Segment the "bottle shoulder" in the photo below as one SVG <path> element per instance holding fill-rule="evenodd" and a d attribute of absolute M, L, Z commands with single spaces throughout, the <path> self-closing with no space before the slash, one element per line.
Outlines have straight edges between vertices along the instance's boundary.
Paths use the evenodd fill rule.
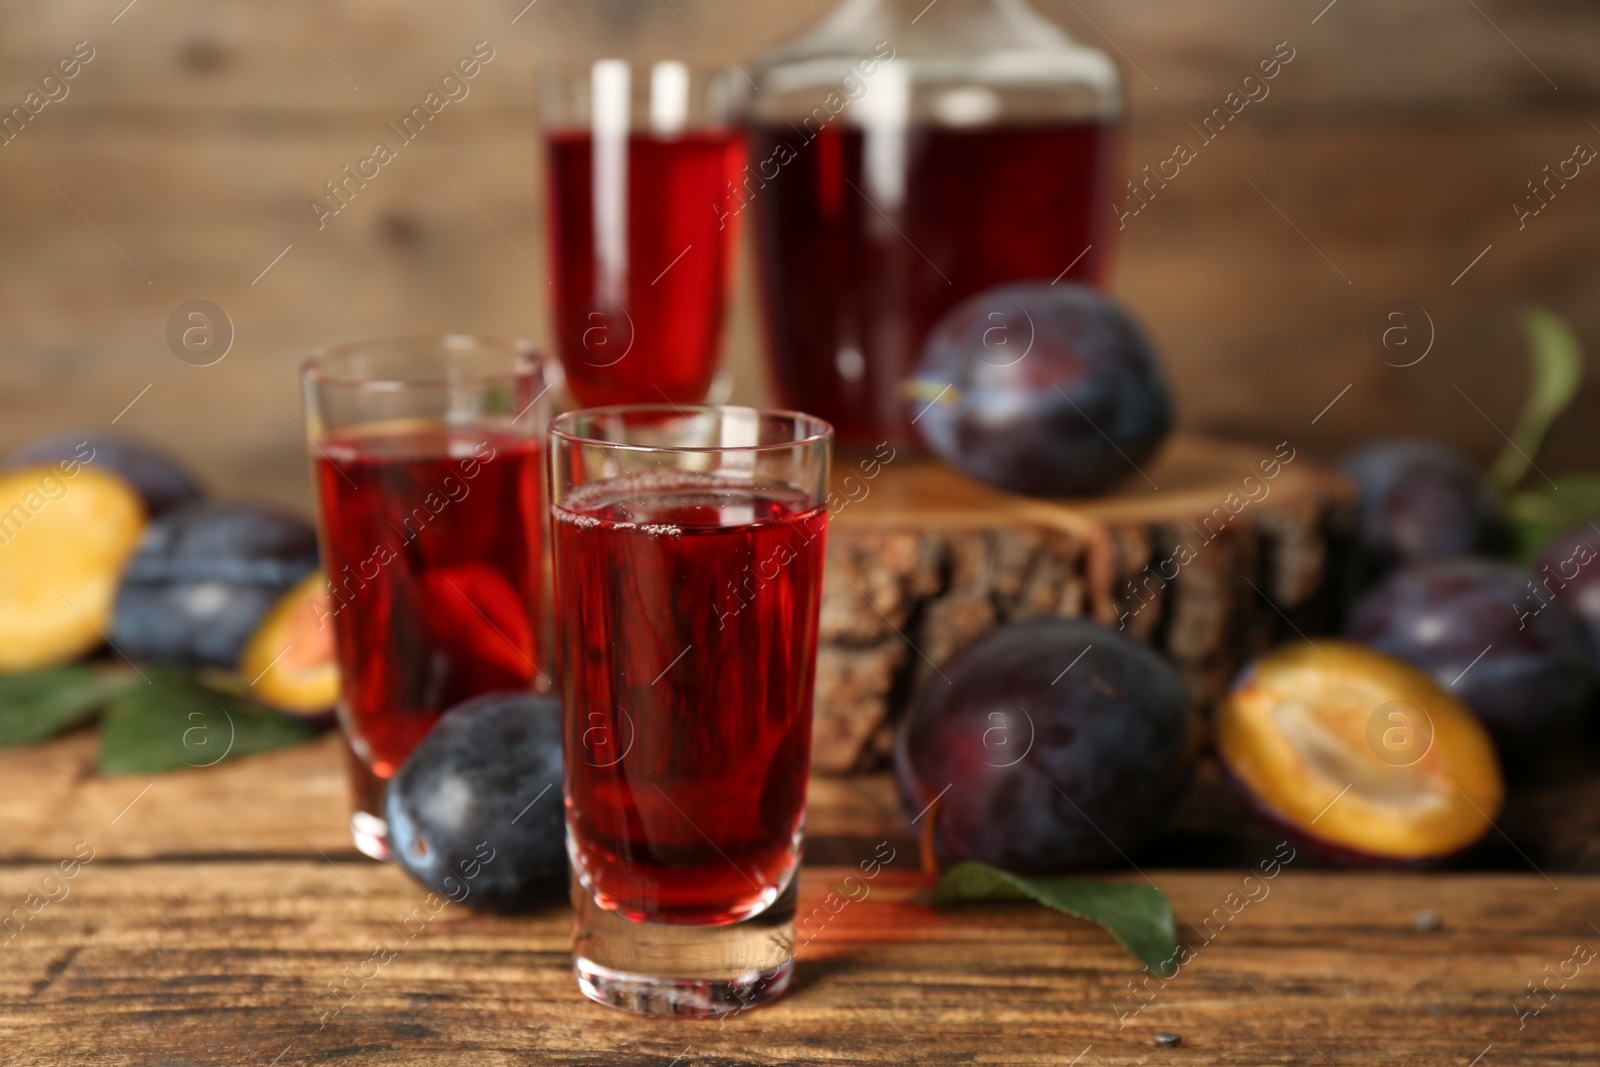
<path fill-rule="evenodd" d="M 912 23 L 897 0 L 847 0 L 816 28 L 758 58 L 752 77 L 756 87 L 750 110 L 754 118 L 783 118 L 810 109 L 814 98 L 840 92 L 851 101 L 874 94 L 907 101 L 917 110 L 984 121 L 1022 111 L 1029 117 L 1119 119 L 1123 109 L 1123 82 L 1117 64 L 1102 50 L 1081 44 L 1018 0 L 936 0 Z M 860 107 L 856 119 L 881 111 L 882 107 Z"/>
<path fill-rule="evenodd" d="M 997 52 L 1065 53 L 1083 49 L 1063 29 L 1028 6 L 1025 0 L 845 0 L 811 29 L 769 51 L 760 59 L 763 64 L 830 55 L 861 55 L 885 43 L 901 55 L 921 57 L 975 57 Z"/>

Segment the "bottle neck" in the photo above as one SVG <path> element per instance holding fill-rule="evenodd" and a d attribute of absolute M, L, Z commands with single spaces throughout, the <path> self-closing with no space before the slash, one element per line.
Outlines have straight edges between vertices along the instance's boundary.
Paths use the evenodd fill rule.
<path fill-rule="evenodd" d="M 910 25 L 914 19 L 918 25 L 925 21 L 939 23 L 974 18 L 999 16 L 1001 5 L 997 0 L 935 0 L 931 3 L 927 0 L 872 0 L 892 17 L 903 18 L 905 24 Z"/>
<path fill-rule="evenodd" d="M 1071 39 L 1057 26 L 1039 14 L 1023 0 L 844 0 L 814 32 L 816 39 L 858 39 L 868 36 L 888 42 L 899 50 L 918 52 L 1003 47 L 1025 50 L 1069 45 Z"/>

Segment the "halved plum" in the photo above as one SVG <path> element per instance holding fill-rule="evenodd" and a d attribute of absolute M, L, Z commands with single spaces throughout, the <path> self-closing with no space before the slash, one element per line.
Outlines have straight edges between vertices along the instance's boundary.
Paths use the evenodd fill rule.
<path fill-rule="evenodd" d="M 331 619 L 332 610 L 325 577 L 320 570 L 310 574 L 284 594 L 269 611 L 246 644 L 239 663 L 239 673 L 257 700 L 279 711 L 312 718 L 332 709 L 339 695 L 339 678 Z"/>
<path fill-rule="evenodd" d="M 66 663 L 89 652 L 102 643 L 124 567 L 137 548 L 147 518 L 139 496 L 120 478 L 83 468 L 66 477 L 55 463 L 0 472 L 0 672 L 23 671 Z"/>
<path fill-rule="evenodd" d="M 1280 647 L 1246 668 L 1218 709 L 1215 722 L 1215 746 L 1224 770 L 1266 817 L 1337 862 L 1424 863 L 1440 861 L 1474 844 L 1489 828 L 1505 797 L 1501 768 L 1488 733 L 1469 709 L 1423 672 L 1392 657 L 1352 643 L 1328 640 Z"/>
<path fill-rule="evenodd" d="M 427 625 L 433 645 L 451 651 L 451 661 L 460 664 L 474 663 L 484 685 L 516 690 L 532 684 L 535 674 L 533 627 L 525 599 L 505 576 L 479 561 L 429 569 L 422 578 L 428 600 Z"/>

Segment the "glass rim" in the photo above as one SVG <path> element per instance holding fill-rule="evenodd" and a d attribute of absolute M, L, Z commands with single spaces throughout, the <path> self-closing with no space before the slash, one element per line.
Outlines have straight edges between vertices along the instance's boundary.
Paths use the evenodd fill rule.
<path fill-rule="evenodd" d="M 644 453 L 695 454 L 719 454 L 741 452 L 770 452 L 807 447 L 832 442 L 835 433 L 833 425 L 816 416 L 793 409 L 721 404 L 704 404 L 638 403 L 581 408 L 561 413 L 551 420 L 548 435 L 576 445 Z M 565 428 L 579 417 L 628 413 L 670 413 L 685 417 L 698 413 L 752 412 L 759 417 L 787 417 L 812 431 L 793 440 L 749 445 L 663 445 L 622 442 L 587 436 Z"/>
<path fill-rule="evenodd" d="M 648 71 L 661 63 L 676 63 L 684 67 L 691 77 L 708 80 L 732 77 L 733 73 L 727 65 L 708 61 L 671 58 L 630 58 L 622 56 L 600 56 L 589 60 L 559 60 L 535 64 L 536 76 L 542 81 L 548 78 L 559 78 L 563 80 L 588 75 L 596 64 L 604 62 L 619 62 L 624 64 L 632 71 Z"/>
<path fill-rule="evenodd" d="M 668 141 L 690 134 L 737 133 L 741 125 L 745 92 L 733 69 L 708 61 L 667 58 L 646 59 L 604 56 L 587 60 L 558 60 L 535 65 L 540 129 L 547 134 L 564 134 L 593 130 L 591 79 L 596 68 L 603 63 L 620 63 L 630 72 L 626 129 L 633 134 L 643 133 Z M 655 130 L 649 100 L 654 99 L 654 71 L 663 64 L 675 64 L 684 71 L 687 109 L 669 129 Z"/>
<path fill-rule="evenodd" d="M 394 335 L 335 343 L 314 350 L 301 361 L 300 370 L 302 380 L 311 384 L 386 391 L 442 387 L 510 380 L 538 375 L 550 388 L 556 383 L 549 372 L 556 362 L 532 342 L 520 338 L 460 333 Z M 403 348 L 406 344 L 443 351 L 502 351 L 516 358 L 507 369 L 428 377 L 384 376 L 360 376 L 330 371 L 328 364 L 338 358 L 365 349 Z"/>

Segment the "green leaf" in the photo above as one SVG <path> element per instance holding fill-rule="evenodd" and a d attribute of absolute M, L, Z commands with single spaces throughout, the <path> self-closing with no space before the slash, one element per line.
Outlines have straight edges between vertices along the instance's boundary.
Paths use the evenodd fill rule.
<path fill-rule="evenodd" d="M 0 746 L 25 745 L 43 740 L 91 718 L 100 707 L 128 684 L 128 677 L 79 664 L 46 670 L 0 676 Z"/>
<path fill-rule="evenodd" d="M 980 900 L 1031 900 L 1071 916 L 1097 924 L 1106 930 L 1122 947 L 1157 975 L 1167 976 L 1176 971 L 1178 948 L 1171 906 L 1166 894 L 1153 886 L 1056 878 L 1024 878 L 978 862 L 963 862 L 947 870 L 933 890 L 932 902 L 935 907 Z"/>
<path fill-rule="evenodd" d="M 1563 474 L 1557 489 L 1546 485 L 1520 491 L 1507 500 L 1505 514 L 1512 536 L 1514 557 L 1524 563 L 1533 562 L 1555 537 L 1584 521 L 1600 516 L 1600 473 Z"/>
<path fill-rule="evenodd" d="M 147 682 L 137 678 L 114 702 L 102 723 L 98 768 L 108 774 L 152 773 L 179 767 L 206 767 L 237 757 L 301 743 L 318 733 L 315 727 L 271 712 L 248 701 L 208 688 L 192 675 L 173 669 L 149 668 L 146 672 Z"/>
<path fill-rule="evenodd" d="M 1531 383 L 1524 407 L 1509 441 L 1489 470 L 1487 480 L 1504 494 L 1510 492 L 1524 477 L 1552 424 L 1574 399 L 1583 378 L 1584 358 L 1577 336 L 1560 318 L 1539 308 L 1530 308 L 1525 314 L 1524 327 L 1530 347 Z"/>

